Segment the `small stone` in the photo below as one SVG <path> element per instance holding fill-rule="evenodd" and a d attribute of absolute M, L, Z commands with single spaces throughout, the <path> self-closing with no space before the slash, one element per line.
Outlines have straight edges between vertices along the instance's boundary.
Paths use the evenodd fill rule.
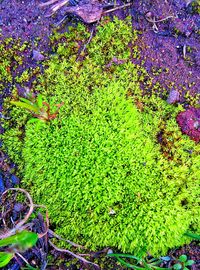
<path fill-rule="evenodd" d="M 112 209 L 110 209 L 109 214 L 111 215 L 115 215 L 117 213 Z"/>
<path fill-rule="evenodd" d="M 14 210 L 17 212 L 21 212 L 22 211 L 24 207 L 23 208 L 23 204 L 19 203 L 16 203 L 14 206 Z"/>
<path fill-rule="evenodd" d="M 170 256 L 166 256 L 164 257 L 160 257 L 161 260 L 166 261 L 170 261 L 172 258 Z"/>
<path fill-rule="evenodd" d="M 180 101 L 180 95 L 178 91 L 176 90 L 171 90 L 167 99 L 167 101 L 169 104 L 173 104 L 179 101 Z"/>
<path fill-rule="evenodd" d="M 46 58 L 40 53 L 41 52 L 37 50 L 33 50 L 33 53 L 32 58 L 37 61 L 42 61 Z"/>
<path fill-rule="evenodd" d="M 108 249 L 107 254 L 112 254 L 113 252 L 113 250 L 112 249 Z"/>
<path fill-rule="evenodd" d="M 200 122 L 199 121 L 195 121 L 194 124 L 194 128 L 197 129 L 200 127 Z"/>

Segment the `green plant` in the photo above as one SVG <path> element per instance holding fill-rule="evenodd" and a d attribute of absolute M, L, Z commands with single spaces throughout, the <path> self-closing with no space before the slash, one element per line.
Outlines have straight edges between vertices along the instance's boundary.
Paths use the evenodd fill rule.
<path fill-rule="evenodd" d="M 97 34 L 84 52 L 84 58 L 82 62 L 76 61 L 78 48 L 82 33 L 86 35 L 81 26 L 64 34 L 64 38 L 69 41 L 57 45 L 57 49 L 51 59 L 45 64 L 47 68 L 35 87 L 44 97 L 50 100 L 50 105 L 65 101 L 57 117 L 47 125 L 39 125 L 37 133 L 34 124 L 24 122 L 25 130 L 23 139 L 14 136 L 19 126 L 12 128 L 4 134 L 4 143 L 10 155 L 17 159 L 23 178 L 23 186 L 30 190 L 36 202 L 47 205 L 51 221 L 55 225 L 57 233 L 95 250 L 107 246 L 117 247 L 124 252 L 133 252 L 136 256 L 144 249 L 156 256 L 166 253 L 169 248 L 179 246 L 191 240 L 182 234 L 192 226 L 197 228 L 200 223 L 199 206 L 199 167 L 200 161 L 199 146 L 182 134 L 175 120 L 177 113 L 183 109 L 180 105 L 174 108 L 154 95 L 144 97 L 139 86 L 138 68 L 129 59 L 131 54 L 129 48 L 136 37 L 136 33 L 131 31 L 131 21 L 124 22 L 116 20 L 98 28 Z M 170 154 L 166 156 L 158 137 L 161 127 L 168 144 L 167 149 Z M 143 105 L 142 112 L 133 104 L 137 97 Z M 11 114 L 14 120 L 18 118 L 19 108 Z M 123 61 L 119 63 L 111 61 L 114 57 Z M 137 52 L 137 48 L 133 47 L 133 53 Z M 16 142 L 21 142 L 21 149 Z M 12 136 L 16 139 L 14 146 Z"/>
<path fill-rule="evenodd" d="M 183 254 L 184 255 L 182 255 L 178 258 L 177 263 L 173 265 L 173 269 L 176 270 L 188 270 L 190 269 L 186 266 L 191 266 L 196 263 L 194 262 L 196 261 L 190 260 L 188 260 L 187 256 Z"/>
<path fill-rule="evenodd" d="M 200 235 L 198 234 L 196 234 L 191 232 L 187 232 L 183 235 L 185 235 L 193 239 L 200 241 Z"/>
<path fill-rule="evenodd" d="M 56 118 L 57 115 L 60 107 L 64 104 L 62 103 L 54 105 L 58 108 L 54 113 L 51 113 L 50 110 L 50 106 L 47 102 L 43 101 L 43 98 L 41 94 L 38 94 L 36 98 L 34 100 L 33 98 L 30 100 L 25 98 L 19 97 L 19 100 L 21 101 L 13 101 L 15 100 L 10 101 L 10 103 L 19 107 L 27 110 L 31 112 L 35 118 L 33 118 L 30 120 L 29 121 L 33 122 L 39 119 L 43 121 L 48 121 Z"/>
<path fill-rule="evenodd" d="M 158 266 L 162 261 L 163 260 L 155 259 L 156 258 L 149 259 L 145 258 L 141 258 L 128 254 L 121 254 L 111 253 L 107 255 L 107 256 L 116 258 L 120 263 L 128 268 L 139 270 L 143 270 L 158 269 L 156 270 L 165 269 Z M 131 263 L 124 260 L 123 258 L 125 258 L 131 260 Z"/>
<path fill-rule="evenodd" d="M 2 268 L 4 267 L 12 260 L 16 253 L 19 253 L 24 252 L 35 245 L 38 239 L 38 235 L 35 233 L 27 231 L 24 230 L 24 231 L 19 232 L 14 235 L 10 236 L 0 240 L 0 246 L 1 250 L 3 248 L 4 251 L 0 251 L 0 268 Z M 34 269 L 36 268 L 31 268 Z"/>

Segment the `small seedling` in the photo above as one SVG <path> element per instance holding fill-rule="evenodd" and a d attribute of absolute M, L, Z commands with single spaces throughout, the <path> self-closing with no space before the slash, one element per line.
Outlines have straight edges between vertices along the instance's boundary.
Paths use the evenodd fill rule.
<path fill-rule="evenodd" d="M 141 258 L 128 254 L 119 254 L 111 253 L 106 256 L 113 257 L 115 257 L 120 263 L 128 268 L 140 270 L 144 270 L 156 269 L 154 270 L 165 269 L 158 266 L 158 265 L 163 261 L 155 258 L 153 258 L 149 260 L 145 258 Z M 122 258 L 124 258 L 128 259 L 132 261 L 132 263 L 127 262 Z"/>
<path fill-rule="evenodd" d="M 196 262 L 192 260 L 188 260 L 187 256 L 183 254 L 184 255 L 181 255 L 177 261 L 178 261 L 177 263 L 173 265 L 173 269 L 176 270 L 187 270 L 190 269 L 186 266 L 191 266 Z"/>
<path fill-rule="evenodd" d="M 27 99 L 25 98 L 20 97 L 19 100 L 20 101 L 16 101 L 12 100 L 11 103 L 32 113 L 34 117 L 29 121 L 33 122 L 37 121 L 39 119 L 45 122 L 48 121 L 52 120 L 56 118 L 59 111 L 59 109 L 63 104 L 64 103 L 56 104 L 54 105 L 58 108 L 57 109 L 54 113 L 49 112 L 51 111 L 50 104 L 46 103 L 48 102 L 43 101 L 43 98 L 41 94 L 38 94 L 36 98 Z"/>
<path fill-rule="evenodd" d="M 38 239 L 38 235 L 35 233 L 27 231 L 24 230 L 11 236 L 5 238 L 1 240 L 0 241 L 0 248 L 3 248 L 4 251 L 1 251 L 0 254 L 0 268 L 2 268 L 6 266 L 15 256 L 16 253 L 24 252 L 35 245 Z M 36 268 L 31 268 L 34 269 Z"/>

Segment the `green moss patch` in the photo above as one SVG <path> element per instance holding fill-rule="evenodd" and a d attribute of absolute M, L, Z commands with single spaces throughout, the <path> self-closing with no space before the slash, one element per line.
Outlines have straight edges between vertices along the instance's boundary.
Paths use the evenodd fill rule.
<path fill-rule="evenodd" d="M 37 203 L 44 204 L 48 207 L 51 221 L 56 227 L 56 232 L 69 239 L 95 250 L 107 246 L 117 248 L 125 252 L 140 253 L 145 250 L 156 256 L 166 253 L 168 249 L 181 245 L 189 241 L 182 235 L 190 228 L 197 229 L 199 224 L 199 199 L 200 159 L 199 155 L 200 147 L 187 137 L 182 135 L 175 121 L 175 116 L 182 108 L 175 108 L 155 96 L 149 97 L 143 97 L 139 88 L 138 67 L 131 64 L 129 46 L 137 36 L 131 30 L 130 21 L 124 22 L 116 20 L 99 28 L 96 35 L 88 46 L 83 62 L 76 62 L 78 40 L 70 40 L 70 35 L 74 35 L 75 31 L 84 31 L 81 29 L 65 34 L 62 38 L 69 41 L 58 45 L 55 52 L 47 64 L 48 67 L 36 86 L 38 91 L 52 104 L 64 102 L 56 119 L 48 123 L 27 123 L 23 147 L 14 154 L 21 155 L 21 159 L 17 159 L 23 175 L 23 186 L 29 190 Z M 170 146 L 160 144 L 158 136 L 161 130 Z M 13 152 L 14 146 L 7 145 L 8 152 Z M 113 58 L 121 60 L 119 64 L 112 62 Z M 8 139 L 5 134 L 5 144 Z M 76 37 L 82 36 L 77 32 Z M 168 150 L 167 156 L 164 149 Z"/>

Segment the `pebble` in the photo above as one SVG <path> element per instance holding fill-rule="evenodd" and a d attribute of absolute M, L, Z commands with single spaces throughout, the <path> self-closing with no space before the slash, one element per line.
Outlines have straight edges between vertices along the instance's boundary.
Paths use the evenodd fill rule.
<path fill-rule="evenodd" d="M 178 91 L 176 90 L 171 90 L 167 99 L 167 101 L 169 104 L 173 104 L 179 101 L 180 101 L 180 95 Z"/>
<path fill-rule="evenodd" d="M 14 211 L 19 212 L 21 212 L 22 211 L 24 207 L 23 208 L 23 204 L 19 203 L 15 203 L 14 207 Z"/>
<path fill-rule="evenodd" d="M 43 61 L 45 59 L 44 55 L 41 54 L 40 51 L 36 50 L 33 50 L 32 58 L 37 61 Z"/>
<path fill-rule="evenodd" d="M 107 254 L 112 254 L 113 252 L 113 250 L 112 249 L 108 249 Z"/>

